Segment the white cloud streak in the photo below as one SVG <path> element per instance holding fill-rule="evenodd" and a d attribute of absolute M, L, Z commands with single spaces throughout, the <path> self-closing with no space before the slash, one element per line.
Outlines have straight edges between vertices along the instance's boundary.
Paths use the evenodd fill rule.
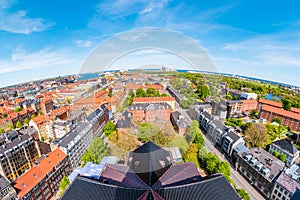
<path fill-rule="evenodd" d="M 0 30 L 13 33 L 24 34 L 29 34 L 35 32 L 41 32 L 48 29 L 56 24 L 54 23 L 45 21 L 44 19 L 40 18 L 32 18 L 27 15 L 29 13 L 25 10 L 20 10 L 15 12 L 11 12 L 10 9 L 15 3 L 15 1 L 5 0 L 1 0 L 0 3 Z"/>

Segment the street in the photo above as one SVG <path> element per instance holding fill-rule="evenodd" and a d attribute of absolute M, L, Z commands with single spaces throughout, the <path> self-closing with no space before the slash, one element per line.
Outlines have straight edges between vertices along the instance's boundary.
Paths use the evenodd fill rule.
<path fill-rule="evenodd" d="M 243 188 L 249 193 L 251 200 L 263 200 L 265 199 L 256 189 L 252 187 L 250 183 L 248 183 L 246 179 L 241 175 L 230 165 L 231 177 L 234 181 L 238 188 Z M 205 146 L 208 151 L 213 153 L 217 156 L 218 156 L 221 161 L 225 161 L 228 162 L 224 155 L 212 144 L 206 136 L 207 135 L 203 134 L 205 142 Z M 183 114 L 186 118 L 189 124 L 192 120 L 191 119 L 187 112 L 189 111 L 187 110 L 179 109 L 177 110 L 181 110 Z"/>

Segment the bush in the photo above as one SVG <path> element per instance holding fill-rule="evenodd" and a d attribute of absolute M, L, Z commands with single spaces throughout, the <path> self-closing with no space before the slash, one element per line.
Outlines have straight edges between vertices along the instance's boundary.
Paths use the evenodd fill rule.
<path fill-rule="evenodd" d="M 114 123 L 110 121 L 108 121 L 104 128 L 104 134 L 107 138 L 112 132 L 116 131 L 116 128 Z"/>
<path fill-rule="evenodd" d="M 14 110 L 14 112 L 18 112 L 22 110 L 22 108 L 20 107 L 16 107 Z"/>
<path fill-rule="evenodd" d="M 244 190 L 246 189 L 236 189 L 237 192 L 242 199 L 246 200 L 250 200 L 250 195 Z"/>

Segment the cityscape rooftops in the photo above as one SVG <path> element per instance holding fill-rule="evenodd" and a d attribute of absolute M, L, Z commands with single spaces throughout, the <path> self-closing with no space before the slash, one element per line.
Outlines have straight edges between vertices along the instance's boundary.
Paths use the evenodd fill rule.
<path fill-rule="evenodd" d="M 278 114 L 279 115 L 288 117 L 293 119 L 300 120 L 300 114 L 293 112 L 285 110 L 281 108 L 273 107 L 274 106 L 263 105 L 262 107 L 262 111 L 263 110 L 274 113 L 274 114 Z"/>
<path fill-rule="evenodd" d="M 174 101 L 176 100 L 172 97 L 138 97 L 133 99 L 133 103 L 143 103 L 150 102 L 150 103 L 165 101 Z"/>
<path fill-rule="evenodd" d="M 34 166 L 29 170 L 22 175 L 15 181 L 14 186 L 17 190 L 18 194 L 21 198 L 30 191 L 40 182 L 45 178 L 47 174 L 51 172 L 54 168 L 56 166 L 67 156 L 63 151 L 58 148 L 51 152 L 43 159 L 42 159 L 38 165 Z"/>
<path fill-rule="evenodd" d="M 298 154 L 297 153 L 300 151 L 291 143 L 292 142 L 284 139 L 282 140 L 278 140 L 271 144 L 292 155 Z"/>
<path fill-rule="evenodd" d="M 278 177 L 278 176 L 284 167 L 285 165 L 282 161 L 277 158 L 263 149 L 261 148 L 253 148 L 246 152 L 240 152 L 239 155 L 246 161 L 257 171 L 265 177 L 265 179 L 271 182 Z"/>
<path fill-rule="evenodd" d="M 16 138 L 11 141 L 12 142 L 8 142 L 2 145 L 2 147 L 0 147 L 0 157 L 4 154 L 8 153 L 16 147 L 24 144 L 25 143 L 32 141 L 34 140 L 27 134 L 25 135 L 20 135 Z"/>
<path fill-rule="evenodd" d="M 281 173 L 281 174 L 278 178 L 276 182 L 282 186 L 291 193 L 293 194 L 296 190 L 297 188 L 300 189 L 300 182 L 295 180 L 286 174 L 285 173 Z"/>

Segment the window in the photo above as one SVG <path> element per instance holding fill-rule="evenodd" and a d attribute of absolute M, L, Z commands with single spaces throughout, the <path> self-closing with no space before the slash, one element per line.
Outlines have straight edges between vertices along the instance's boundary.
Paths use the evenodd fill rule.
<path fill-rule="evenodd" d="M 278 190 L 275 190 L 274 193 L 277 194 L 278 192 Z"/>

